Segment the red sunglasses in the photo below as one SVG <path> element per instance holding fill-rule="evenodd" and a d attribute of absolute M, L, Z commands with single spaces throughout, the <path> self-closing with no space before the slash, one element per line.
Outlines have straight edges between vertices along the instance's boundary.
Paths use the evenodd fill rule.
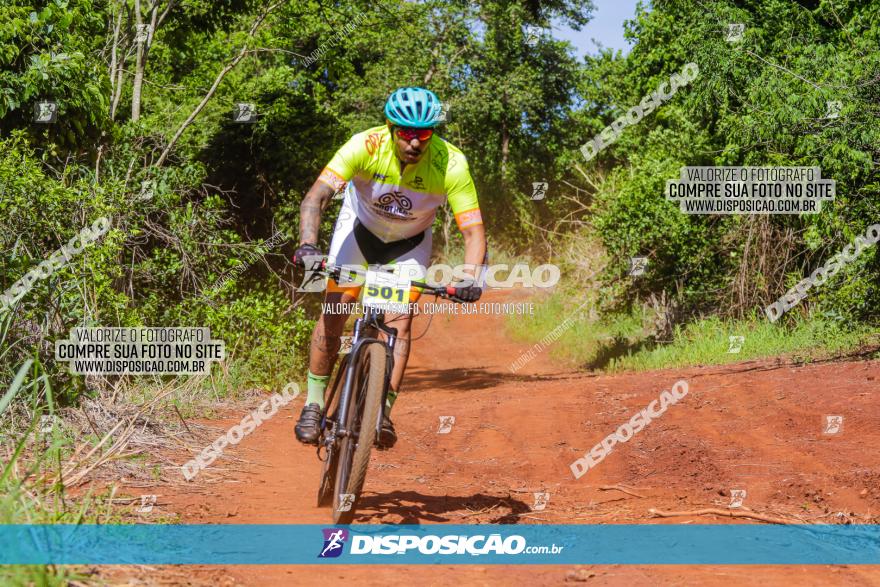
<path fill-rule="evenodd" d="M 424 129 L 396 127 L 395 132 L 397 137 L 406 141 L 412 141 L 413 139 L 417 139 L 421 142 L 425 142 L 431 138 L 433 134 L 433 129 L 428 128 Z"/>

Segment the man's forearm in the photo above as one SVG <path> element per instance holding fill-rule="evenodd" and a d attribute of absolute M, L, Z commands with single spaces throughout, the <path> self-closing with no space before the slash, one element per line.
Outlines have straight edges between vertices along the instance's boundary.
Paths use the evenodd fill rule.
<path fill-rule="evenodd" d="M 464 258 L 465 266 L 464 273 L 468 274 L 477 279 L 476 268 L 484 264 L 486 252 L 486 239 L 484 226 L 480 224 L 466 228 L 462 231 L 465 247 Z"/>
<path fill-rule="evenodd" d="M 326 203 L 331 199 L 334 192 L 333 188 L 320 181 L 316 181 L 304 198 L 300 210 L 300 244 L 308 243 L 313 244 L 317 244 L 321 219 L 321 213 Z"/>
<path fill-rule="evenodd" d="M 300 244 L 317 244 L 319 229 L 321 218 L 321 207 L 319 203 L 316 203 L 306 198 L 301 205 L 300 214 Z"/>

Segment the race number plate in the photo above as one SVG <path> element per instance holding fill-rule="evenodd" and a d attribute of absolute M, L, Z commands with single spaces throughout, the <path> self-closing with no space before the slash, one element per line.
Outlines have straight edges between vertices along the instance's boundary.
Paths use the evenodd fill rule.
<path fill-rule="evenodd" d="M 365 277 L 364 292 L 362 302 L 364 306 L 369 306 L 383 311 L 394 312 L 406 312 L 409 299 L 411 281 L 394 274 L 381 271 L 368 270 Z"/>

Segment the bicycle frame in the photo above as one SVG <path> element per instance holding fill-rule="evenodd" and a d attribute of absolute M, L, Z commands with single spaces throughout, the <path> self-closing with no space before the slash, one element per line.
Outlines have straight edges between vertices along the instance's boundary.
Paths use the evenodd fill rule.
<path fill-rule="evenodd" d="M 353 435 L 353 431 L 344 428 L 344 424 L 347 420 L 350 399 L 352 394 L 357 363 L 362 348 L 370 344 L 382 344 L 385 348 L 387 359 L 381 406 L 376 424 L 377 438 L 381 436 L 381 424 L 383 419 L 394 361 L 393 352 L 397 337 L 397 329 L 386 325 L 384 321 L 384 311 L 367 306 L 363 316 L 356 320 L 354 331 L 354 343 L 348 357 L 348 362 L 337 409 L 337 421 L 333 436 L 323 443 L 319 443 L 319 451 L 322 444 L 328 449 L 340 438 Z M 343 267 L 328 268 L 326 260 L 321 260 L 311 270 L 316 271 L 326 271 L 326 274 L 338 280 L 340 273 L 345 270 L 348 274 L 362 275 L 363 271 L 359 268 Z M 453 300 L 454 288 L 450 286 L 436 287 L 417 281 L 412 281 L 411 286 L 420 288 L 425 292 Z M 387 343 L 374 335 L 378 332 L 384 332 L 388 338 Z M 327 414 L 325 414 L 321 424 L 323 434 L 326 430 Z M 334 381 L 334 390 L 325 405 L 331 405 L 336 387 L 336 381 Z"/>
<path fill-rule="evenodd" d="M 373 308 L 367 307 L 364 315 L 356 320 L 354 330 L 354 340 L 345 374 L 345 379 L 340 394 L 337 412 L 337 424 L 333 438 L 333 442 L 340 438 L 353 435 L 353 431 L 346 429 L 345 424 L 347 420 L 351 396 L 354 392 L 355 376 L 357 368 L 357 362 L 363 348 L 370 344 L 382 344 L 385 349 L 387 358 L 381 407 L 378 420 L 375 424 L 378 438 L 384 413 L 394 360 L 393 351 L 397 337 L 397 329 L 386 325 L 384 321 L 384 312 Z M 388 338 L 387 342 L 373 335 L 377 331 L 385 333 Z M 332 401 L 332 395 L 328 400 L 328 406 Z"/>

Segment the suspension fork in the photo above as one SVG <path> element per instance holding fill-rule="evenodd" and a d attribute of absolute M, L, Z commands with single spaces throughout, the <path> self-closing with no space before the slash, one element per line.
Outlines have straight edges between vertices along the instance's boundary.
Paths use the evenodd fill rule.
<path fill-rule="evenodd" d="M 390 388 L 390 383 L 394 366 L 394 350 L 397 338 L 397 329 L 386 325 L 380 320 L 378 326 L 379 329 L 387 335 L 387 342 L 383 345 L 386 355 L 386 359 L 384 381 L 382 399 L 376 423 L 376 438 L 378 439 L 381 434 L 381 425 L 385 415 L 387 398 Z"/>
<path fill-rule="evenodd" d="M 386 354 L 386 360 L 382 398 L 377 420 L 375 424 L 377 436 L 381 433 L 381 424 L 385 413 L 385 409 L 394 363 L 394 356 L 393 352 L 397 338 L 397 329 L 384 324 L 382 312 L 368 310 L 365 316 L 356 320 L 353 335 L 355 341 L 349 356 L 349 361 L 345 375 L 345 380 L 339 399 L 339 407 L 336 438 L 349 436 L 353 433 L 344 426 L 347 421 L 351 394 L 354 393 L 355 376 L 362 349 L 371 344 L 382 344 Z M 387 334 L 387 341 L 383 341 L 378 338 L 362 336 L 372 328 Z"/>
<path fill-rule="evenodd" d="M 356 375 L 362 350 L 366 345 L 383 342 L 377 338 L 363 336 L 371 328 L 382 328 L 381 321 L 377 319 L 377 314 L 370 312 L 364 317 L 356 320 L 354 330 L 354 343 L 351 350 L 343 387 L 339 400 L 339 407 L 336 438 L 339 438 L 352 435 L 352 431 L 346 427 L 350 405 L 351 396 L 356 392 L 354 388 Z"/>
<path fill-rule="evenodd" d="M 346 427 L 350 405 L 350 398 L 354 391 L 355 376 L 359 365 L 360 350 L 364 341 L 358 341 L 352 348 L 343 386 L 339 399 L 337 428 L 336 437 L 339 438 L 351 435 L 351 431 Z"/>

